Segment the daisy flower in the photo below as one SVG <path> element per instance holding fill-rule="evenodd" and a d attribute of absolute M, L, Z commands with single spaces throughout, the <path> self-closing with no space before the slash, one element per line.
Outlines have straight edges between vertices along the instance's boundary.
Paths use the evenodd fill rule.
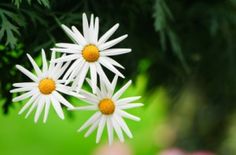
<path fill-rule="evenodd" d="M 38 66 L 31 56 L 28 53 L 27 55 L 34 69 L 36 74 L 31 73 L 30 71 L 19 65 L 15 67 L 32 80 L 32 82 L 14 83 L 12 86 L 17 87 L 9 92 L 13 93 L 17 93 L 26 92 L 21 95 L 13 98 L 13 102 L 18 102 L 30 98 L 28 101 L 19 112 L 21 115 L 25 110 L 29 108 L 29 110 L 25 117 L 26 119 L 35 108 L 36 110 L 35 116 L 33 121 L 37 122 L 44 108 L 45 110 L 43 121 L 45 123 L 47 119 L 51 103 L 58 116 L 62 119 L 64 118 L 63 110 L 61 104 L 69 108 L 75 107 L 69 103 L 60 93 L 71 95 L 78 97 L 83 97 L 71 91 L 69 87 L 63 85 L 63 81 L 59 79 L 69 65 L 69 63 L 58 63 L 56 64 L 52 63 L 48 66 L 44 50 L 42 50 L 42 71 Z M 55 59 L 55 51 L 52 54 L 51 60 Z"/>
<path fill-rule="evenodd" d="M 96 143 L 99 143 L 105 126 L 107 127 L 109 144 L 112 144 L 113 140 L 113 128 L 116 133 L 120 141 L 123 142 L 124 140 L 123 132 L 125 132 L 128 137 L 132 139 L 132 134 L 125 121 L 123 118 L 127 118 L 139 122 L 140 118 L 126 112 L 125 110 L 142 106 L 144 105 L 141 103 L 131 103 L 137 100 L 141 97 L 140 96 L 130 97 L 120 99 L 121 96 L 131 84 L 131 80 L 127 83 L 120 89 L 115 93 L 114 92 L 118 77 L 116 75 L 111 84 L 111 89 L 104 82 L 100 80 L 100 89 L 96 86 L 96 94 L 90 93 L 84 90 L 81 90 L 81 94 L 85 97 L 83 100 L 91 105 L 85 106 L 77 107 L 71 110 L 94 110 L 95 112 L 91 117 L 91 118 L 86 121 L 78 131 L 81 131 L 89 127 L 88 131 L 86 132 L 85 137 L 87 137 L 98 127 L 96 138 Z M 90 86 L 92 86 L 91 81 L 87 79 Z"/>
<path fill-rule="evenodd" d="M 106 82 L 109 87 L 110 83 L 106 75 L 103 70 L 102 66 L 106 67 L 107 69 L 111 71 L 115 74 L 123 78 L 125 77 L 118 71 L 116 67 L 124 69 L 125 68 L 109 56 L 113 56 L 131 52 L 131 49 L 127 48 L 110 48 L 112 47 L 120 42 L 129 36 L 126 34 L 113 40 L 107 41 L 118 28 L 120 24 L 116 24 L 111 28 L 103 35 L 98 39 L 99 29 L 99 19 L 97 16 L 94 20 L 94 17 L 92 13 L 89 24 L 86 14 L 84 13 L 82 18 L 83 26 L 83 36 L 81 33 L 75 26 L 72 26 L 71 29 L 64 25 L 62 25 L 62 28 L 71 39 L 75 43 L 57 43 L 55 48 L 52 48 L 52 51 L 60 52 L 68 54 L 65 57 L 56 59 L 54 62 L 63 62 L 74 61 L 70 68 L 65 75 L 63 79 L 67 79 L 66 85 L 72 81 L 73 81 L 72 88 L 78 87 L 78 91 L 82 86 L 88 72 L 90 71 L 90 74 L 92 85 L 93 94 L 96 90 L 97 80 L 97 75 Z"/>

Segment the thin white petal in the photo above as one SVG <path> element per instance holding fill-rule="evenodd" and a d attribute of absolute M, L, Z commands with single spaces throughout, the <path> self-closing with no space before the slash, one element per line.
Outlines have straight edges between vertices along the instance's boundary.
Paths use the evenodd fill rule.
<path fill-rule="evenodd" d="M 112 81 L 111 85 L 111 89 L 109 89 L 108 93 L 108 97 L 110 97 L 111 98 L 113 94 L 116 87 L 117 82 L 118 78 L 118 77 L 116 74 Z"/>
<path fill-rule="evenodd" d="M 99 50 L 101 51 L 109 48 L 117 44 L 129 36 L 127 34 L 122 36 L 107 42 L 98 46 Z"/>
<path fill-rule="evenodd" d="M 61 106 L 59 102 L 52 96 L 50 96 L 51 102 L 58 116 L 62 119 L 64 119 L 64 114 Z"/>
<path fill-rule="evenodd" d="M 71 61 L 80 57 L 82 56 L 78 54 L 72 54 L 70 55 L 64 56 L 56 59 L 53 61 L 52 62 L 56 63 L 60 62 Z"/>
<path fill-rule="evenodd" d="M 43 97 L 41 97 L 38 103 L 37 109 L 35 114 L 34 121 L 36 124 L 37 122 L 44 107 L 45 102 L 45 98 Z"/>
<path fill-rule="evenodd" d="M 141 98 L 141 96 L 135 96 L 133 97 L 129 97 L 120 99 L 116 101 L 117 105 L 123 105 L 137 100 Z"/>
<path fill-rule="evenodd" d="M 25 117 L 25 118 L 29 118 L 28 117 L 37 106 L 40 98 L 39 96 L 34 102 L 27 113 Z"/>
<path fill-rule="evenodd" d="M 22 83 L 14 83 L 13 86 L 16 87 L 36 87 L 38 84 L 34 82 L 24 82 Z"/>
<path fill-rule="evenodd" d="M 93 123 L 85 134 L 84 137 L 87 137 L 97 128 L 100 121 L 100 119 L 97 120 Z"/>
<path fill-rule="evenodd" d="M 104 116 L 102 116 L 100 120 L 97 132 L 96 141 L 96 143 L 99 143 L 104 129 L 106 121 L 106 117 Z"/>
<path fill-rule="evenodd" d="M 56 91 L 55 90 L 52 94 L 55 98 L 56 99 L 61 103 L 67 107 L 70 108 L 74 108 L 74 106 L 68 102 L 65 98 Z"/>
<path fill-rule="evenodd" d="M 60 92 L 65 94 L 70 95 L 72 96 L 80 99 L 85 98 L 85 97 L 80 94 L 76 92 L 72 91 L 71 87 L 65 86 L 66 85 L 57 84 L 57 86 L 56 90 Z"/>
<path fill-rule="evenodd" d="M 76 36 L 77 36 L 80 43 L 80 45 L 84 46 L 85 44 L 86 46 L 87 42 L 85 39 L 75 26 L 72 26 L 72 29 Z M 82 50 L 82 49 L 81 48 L 81 50 Z"/>
<path fill-rule="evenodd" d="M 121 73 L 112 65 L 107 61 L 101 57 L 99 60 L 100 63 L 105 67 L 111 71 L 115 74 L 123 78 L 124 78 L 124 75 Z"/>
<path fill-rule="evenodd" d="M 113 118 L 111 119 L 113 120 L 111 120 L 115 131 L 118 137 L 121 142 L 124 142 L 124 137 L 121 129 L 117 121 Z"/>
<path fill-rule="evenodd" d="M 127 104 L 119 106 L 119 109 L 130 109 L 134 108 L 141 107 L 145 104 L 141 103 L 129 103 L 131 104 Z"/>
<path fill-rule="evenodd" d="M 88 103 L 93 104 L 97 104 L 99 102 L 99 98 L 93 94 L 88 92 L 84 90 L 81 90 L 80 92 L 82 96 L 86 97 L 80 100 L 82 100 Z"/>
<path fill-rule="evenodd" d="M 94 122 L 99 119 L 99 118 L 101 115 L 101 113 L 99 112 L 97 112 L 89 118 L 78 130 L 78 132 L 80 132 L 89 126 Z"/>
<path fill-rule="evenodd" d="M 89 105 L 91 106 L 83 106 L 72 108 L 68 108 L 71 110 L 98 110 L 98 107 L 94 105 Z"/>
<path fill-rule="evenodd" d="M 95 21 L 94 32 L 95 42 L 96 44 L 98 40 L 99 28 L 99 18 L 97 17 L 96 16 Z"/>
<path fill-rule="evenodd" d="M 19 96 L 12 99 L 14 100 L 11 101 L 16 102 L 21 101 L 32 96 L 35 92 L 35 90 L 32 90 Z"/>
<path fill-rule="evenodd" d="M 34 94 L 29 100 L 21 109 L 18 114 L 20 115 L 21 114 L 28 108 L 29 108 L 30 105 L 36 100 L 39 95 L 40 94 Z"/>
<path fill-rule="evenodd" d="M 87 17 L 85 13 L 84 12 L 82 16 L 83 28 L 83 34 L 86 40 L 89 40 L 89 29 Z"/>
<path fill-rule="evenodd" d="M 110 117 L 108 117 L 107 120 L 107 124 L 108 138 L 109 144 L 110 146 L 113 142 L 113 127 L 112 123 L 110 119 Z"/>
<path fill-rule="evenodd" d="M 50 108 L 50 99 L 51 98 L 47 97 L 45 99 L 45 111 L 44 115 L 43 122 L 46 123 L 48 116 L 48 115 Z"/>
<path fill-rule="evenodd" d="M 81 50 L 74 49 L 68 48 L 52 48 L 49 50 L 62 53 L 71 54 L 77 54 L 81 53 Z"/>
<path fill-rule="evenodd" d="M 108 88 L 111 88 L 111 84 L 103 70 L 100 64 L 98 63 L 96 63 L 97 72 L 100 77 L 100 81 L 102 79 L 105 83 Z"/>
<path fill-rule="evenodd" d="M 109 57 L 103 56 L 105 57 L 101 57 L 104 59 L 111 63 L 111 64 L 120 68 L 124 69 L 124 67 L 116 61 L 113 59 Z"/>
<path fill-rule="evenodd" d="M 69 68 L 65 74 L 63 78 L 63 80 L 65 80 L 69 77 L 70 73 L 71 75 L 72 73 L 78 66 L 82 66 L 83 64 L 83 59 L 81 58 L 79 58 L 74 62 L 73 63 Z"/>
<path fill-rule="evenodd" d="M 38 82 L 38 78 L 33 74 L 29 71 L 23 67 L 19 65 L 16 65 L 16 68 L 19 70 L 24 74 L 31 79 L 36 82 L 37 80 Z"/>
<path fill-rule="evenodd" d="M 92 85 L 92 89 L 93 93 L 96 93 L 97 77 L 96 66 L 94 63 L 91 63 L 90 66 L 90 74 Z"/>
<path fill-rule="evenodd" d="M 138 117 L 128 113 L 122 110 L 117 110 L 117 114 L 118 112 L 120 116 L 121 115 L 123 117 L 136 121 L 140 121 L 140 118 Z"/>
<path fill-rule="evenodd" d="M 72 88 L 75 88 L 77 85 L 77 89 L 81 89 L 81 88 L 83 84 L 89 68 L 89 66 L 86 62 L 83 67 L 82 66 L 81 71 L 79 75 L 77 76 L 72 85 Z"/>
<path fill-rule="evenodd" d="M 62 24 L 61 26 L 68 36 L 72 41 L 79 44 L 80 42 L 76 35 L 75 35 L 73 31 L 70 30 L 72 29 L 70 29 L 66 26 Z"/>
<path fill-rule="evenodd" d="M 42 51 L 42 58 L 43 68 L 43 72 L 46 72 L 48 68 L 48 65 L 45 52 L 43 48 Z"/>
<path fill-rule="evenodd" d="M 38 77 L 39 76 L 42 74 L 42 73 L 38 66 L 32 57 L 28 54 L 27 55 L 27 56 L 31 63 Z"/>
<path fill-rule="evenodd" d="M 96 94 L 98 99 L 99 97 L 99 99 L 103 97 L 101 90 L 97 87 L 99 86 L 96 86 Z M 90 79 L 86 78 L 86 80 L 90 87 L 92 87 L 92 81 Z"/>
<path fill-rule="evenodd" d="M 101 56 L 110 56 L 119 55 L 131 52 L 131 49 L 123 48 L 119 48 L 115 49 L 111 49 L 105 50 L 100 52 Z"/>
<path fill-rule="evenodd" d="M 111 36 L 118 28 L 119 26 L 119 24 L 116 24 L 111 28 L 99 39 L 98 44 L 99 45 L 105 43 Z"/>
<path fill-rule="evenodd" d="M 126 123 L 123 119 L 123 118 L 117 115 L 114 115 L 114 119 L 116 119 L 116 120 L 119 124 L 120 126 L 129 138 L 133 138 L 132 134 Z"/>
<path fill-rule="evenodd" d="M 76 50 L 82 50 L 83 48 L 83 46 L 77 44 L 67 43 L 56 43 L 55 46 L 62 48 L 64 48 Z M 73 30 L 73 27 L 72 28 Z"/>
<path fill-rule="evenodd" d="M 127 89 L 131 84 L 133 82 L 131 80 L 129 81 L 120 89 L 116 92 L 112 98 L 115 100 L 117 100 Z"/>
<path fill-rule="evenodd" d="M 32 87 L 23 87 L 21 88 L 17 88 L 10 90 L 10 93 L 23 92 L 32 90 Z"/>

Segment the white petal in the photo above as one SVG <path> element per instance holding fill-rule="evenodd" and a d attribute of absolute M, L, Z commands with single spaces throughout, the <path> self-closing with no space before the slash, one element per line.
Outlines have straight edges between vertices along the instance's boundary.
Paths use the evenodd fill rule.
<path fill-rule="evenodd" d="M 127 34 L 122 36 L 107 42 L 98 46 L 99 50 L 101 51 L 109 48 L 117 44 L 129 36 Z"/>
<path fill-rule="evenodd" d="M 23 67 L 19 65 L 16 65 L 16 68 L 19 70 L 24 74 L 31 79 L 36 82 L 37 80 L 38 82 L 38 78 L 33 74 L 29 71 Z"/>
<path fill-rule="evenodd" d="M 50 99 L 51 98 L 47 97 L 45 99 L 45 111 L 44 115 L 43 122 L 46 123 L 48 116 L 48 115 L 50 108 Z"/>
<path fill-rule="evenodd" d="M 63 29 L 71 40 L 76 43 L 80 44 L 80 41 L 77 37 L 73 32 L 74 31 L 72 31 L 66 26 L 62 24 L 63 25 L 61 25 Z"/>
<path fill-rule="evenodd" d="M 90 66 L 90 74 L 92 85 L 92 89 L 93 93 L 96 93 L 97 78 L 96 65 L 93 63 L 91 63 Z"/>
<path fill-rule="evenodd" d="M 42 51 L 42 60 L 43 68 L 43 72 L 46 72 L 48 68 L 48 65 L 45 52 L 43 48 Z"/>
<path fill-rule="evenodd" d="M 54 98 L 64 105 L 69 108 L 74 108 L 74 106 L 68 102 L 65 98 L 56 91 L 55 90 L 52 94 Z"/>
<path fill-rule="evenodd" d="M 121 115 L 123 117 L 136 121 L 140 121 L 140 118 L 130 114 L 122 110 L 117 110 L 117 114 L 118 112 L 120 116 Z"/>
<path fill-rule="evenodd" d="M 99 28 L 99 18 L 97 17 L 95 19 L 94 34 L 95 42 L 96 44 L 98 40 Z"/>
<path fill-rule="evenodd" d="M 100 119 L 97 120 L 93 123 L 85 134 L 84 137 L 88 137 L 97 127 L 100 121 Z"/>
<path fill-rule="evenodd" d="M 96 66 L 98 75 L 100 76 L 100 81 L 102 79 L 108 88 L 111 88 L 111 84 L 103 70 L 100 64 L 96 62 Z"/>
<path fill-rule="evenodd" d="M 49 50 L 62 53 L 71 54 L 77 54 L 81 53 L 81 50 L 68 48 L 52 48 Z"/>
<path fill-rule="evenodd" d="M 100 45 L 106 42 L 117 29 L 118 29 L 119 25 L 120 24 L 116 24 L 111 28 L 99 39 L 98 44 L 99 45 Z"/>
<path fill-rule="evenodd" d="M 44 107 L 45 102 L 45 98 L 43 97 L 41 97 L 38 103 L 37 109 L 35 114 L 34 121 L 36 124 L 37 122 Z"/>
<path fill-rule="evenodd" d="M 79 75 L 77 76 L 72 85 L 72 88 L 75 88 L 77 85 L 77 89 L 81 89 L 81 88 L 83 84 L 89 68 L 89 66 L 86 62 L 83 67 L 82 66 L 81 71 Z"/>
<path fill-rule="evenodd" d="M 61 77 L 62 75 L 62 73 L 63 75 L 65 71 L 68 67 L 70 63 L 71 62 L 68 62 L 63 65 L 63 66 L 56 70 L 54 76 L 53 74 L 54 79 L 57 79 Z"/>
<path fill-rule="evenodd" d="M 103 97 L 101 90 L 96 86 L 96 94 L 99 101 L 101 97 L 102 99 Z M 86 80 L 90 87 L 92 87 L 92 81 L 90 79 L 86 78 Z"/>
<path fill-rule="evenodd" d="M 77 60 L 73 62 L 73 63 L 69 68 L 65 74 L 63 78 L 63 80 L 65 80 L 69 77 L 70 73 L 71 75 L 72 73 L 77 67 L 78 66 L 82 66 L 83 64 L 84 63 L 82 58 L 78 58 Z"/>
<path fill-rule="evenodd" d="M 52 96 L 50 96 L 51 102 L 58 116 L 62 119 L 64 119 L 64 114 L 61 106 L 59 102 Z"/>
<path fill-rule="evenodd" d="M 55 46 L 62 48 L 70 49 L 77 50 L 82 50 L 83 48 L 83 46 L 77 44 L 67 43 L 56 43 Z M 73 27 L 72 28 L 73 30 Z"/>
<path fill-rule="evenodd" d="M 14 83 L 13 86 L 16 87 L 32 87 L 30 88 L 38 86 L 38 84 L 34 82 L 25 82 L 21 83 Z"/>
<path fill-rule="evenodd" d="M 85 97 L 78 93 L 72 91 L 71 87 L 65 86 L 66 85 L 57 84 L 57 86 L 56 90 L 60 92 L 65 94 L 70 95 L 72 96 L 80 99 L 85 98 Z"/>
<path fill-rule="evenodd" d="M 120 99 L 116 102 L 118 106 L 119 105 L 123 105 L 137 100 L 141 98 L 141 96 L 136 96 L 132 97 L 129 97 Z"/>
<path fill-rule="evenodd" d="M 131 80 L 129 81 L 120 89 L 116 92 L 112 98 L 115 100 L 117 100 L 127 89 L 131 84 L 133 82 Z"/>
<path fill-rule="evenodd" d="M 91 14 L 90 21 L 89 34 L 89 41 L 94 44 L 95 42 L 95 38 L 93 30 L 94 30 L 94 16 L 95 15 Z"/>
<path fill-rule="evenodd" d="M 72 29 L 76 36 L 77 36 L 80 43 L 80 45 L 84 46 L 85 44 L 86 46 L 87 42 L 85 39 L 75 26 L 72 26 Z M 82 50 L 82 49 L 81 48 L 81 50 Z"/>
<path fill-rule="evenodd" d="M 36 91 L 35 90 L 31 90 L 31 91 L 23 94 L 17 97 L 13 98 L 13 100 L 11 101 L 16 102 L 21 101 L 32 96 Z"/>
<path fill-rule="evenodd" d="M 117 121 L 113 118 L 112 118 L 111 122 L 112 120 L 112 124 L 116 133 L 118 137 L 121 142 L 124 142 L 124 137 L 121 129 Z"/>
<path fill-rule="evenodd" d="M 133 138 L 132 134 L 126 123 L 123 119 L 123 118 L 117 115 L 114 115 L 114 119 L 116 119 L 116 120 L 119 124 L 120 126 L 129 138 Z"/>
<path fill-rule="evenodd" d="M 113 127 L 112 123 L 110 119 L 110 117 L 108 117 L 107 120 L 107 124 L 108 138 L 109 144 L 110 146 L 113 142 Z"/>
<path fill-rule="evenodd" d="M 119 109 L 130 109 L 140 107 L 144 105 L 143 103 L 129 103 L 131 104 L 127 104 L 119 106 Z"/>
<path fill-rule="evenodd" d="M 109 57 L 103 56 L 105 57 L 101 57 L 104 59 L 111 63 L 111 64 L 120 68 L 124 69 L 124 67 L 116 61 L 113 59 Z"/>
<path fill-rule="evenodd" d="M 56 55 L 55 51 L 52 51 L 50 62 L 49 69 L 48 67 L 48 72 L 50 72 L 54 69 L 55 65 L 54 61 L 56 57 Z"/>
<path fill-rule="evenodd" d="M 98 107 L 94 105 L 89 105 L 91 106 L 82 106 L 73 108 L 69 108 L 69 110 L 98 110 Z"/>
<path fill-rule="evenodd" d="M 80 100 L 82 100 L 88 103 L 93 104 L 97 104 L 99 102 L 99 98 L 93 94 L 90 93 L 84 90 L 81 90 L 80 92 L 82 96 L 86 97 Z"/>
<path fill-rule="evenodd" d="M 34 94 L 29 100 L 21 109 L 18 114 L 20 115 L 21 114 L 28 108 L 29 108 L 30 105 L 36 100 L 39 95 L 40 94 Z"/>
<path fill-rule="evenodd" d="M 28 117 L 37 106 L 40 98 L 42 97 L 39 96 L 34 102 L 27 113 L 25 117 L 25 118 L 29 118 Z"/>
<path fill-rule="evenodd" d="M 131 52 L 131 49 L 123 48 L 119 48 L 115 49 L 111 49 L 105 50 L 100 52 L 101 56 L 110 56 L 119 55 Z"/>
<path fill-rule="evenodd" d="M 64 56 L 56 59 L 53 61 L 52 62 L 56 63 L 60 62 L 71 61 L 80 57 L 82 56 L 78 54 L 72 54 L 70 55 Z"/>
<path fill-rule="evenodd" d="M 94 122 L 99 119 L 99 118 L 101 115 L 101 113 L 99 112 L 97 112 L 89 118 L 78 130 L 78 132 L 80 132 L 89 126 Z"/>
<path fill-rule="evenodd" d="M 102 116 L 100 120 L 97 132 L 96 141 L 96 143 L 99 143 L 104 129 L 106 121 L 106 117 L 104 116 Z"/>
<path fill-rule="evenodd" d="M 83 27 L 83 34 L 85 39 L 88 40 L 89 40 L 89 29 L 87 17 L 85 13 L 84 12 L 82 17 Z"/>
<path fill-rule="evenodd" d="M 109 89 L 108 93 L 108 97 L 111 98 L 113 94 L 116 87 L 117 82 L 118 78 L 118 77 L 116 74 L 115 77 L 114 77 L 112 82 L 111 85 L 111 89 Z"/>
<path fill-rule="evenodd" d="M 99 60 L 100 63 L 105 67 L 111 71 L 115 74 L 123 78 L 124 78 L 124 75 L 119 72 L 116 68 L 107 61 L 101 57 Z"/>
<path fill-rule="evenodd" d="M 32 90 L 32 87 L 23 87 L 21 88 L 17 88 L 10 90 L 10 93 L 23 92 Z"/>
<path fill-rule="evenodd" d="M 42 74 L 42 73 L 38 66 L 31 56 L 28 54 L 27 55 L 27 56 L 31 63 L 38 77 L 39 76 Z"/>

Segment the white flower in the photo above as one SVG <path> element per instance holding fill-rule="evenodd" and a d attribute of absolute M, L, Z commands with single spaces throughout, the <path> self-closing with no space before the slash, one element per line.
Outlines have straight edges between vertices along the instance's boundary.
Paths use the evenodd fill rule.
<path fill-rule="evenodd" d="M 52 104 L 56 112 L 61 119 L 64 119 L 64 116 L 61 104 L 69 108 L 74 108 L 59 92 L 78 97 L 83 97 L 71 91 L 69 87 L 62 85 L 63 81 L 59 79 L 62 75 L 70 63 L 62 64 L 64 63 L 58 63 L 56 64 L 52 63 L 48 66 L 44 50 L 42 50 L 42 71 L 38 66 L 31 56 L 28 53 L 27 55 L 36 73 L 36 75 L 32 73 L 20 65 L 16 65 L 17 69 L 19 70 L 29 78 L 33 81 L 32 82 L 14 83 L 13 86 L 18 87 L 10 91 L 11 93 L 26 92 L 18 97 L 13 98 L 13 102 L 17 102 L 30 98 L 20 111 L 19 114 L 22 114 L 26 109 L 30 108 L 28 112 L 25 117 L 26 119 L 35 108 L 37 109 L 35 114 L 34 121 L 37 122 L 42 111 L 45 106 L 45 112 L 43 121 L 46 122 L 50 108 L 50 104 Z M 55 52 L 53 52 L 51 60 L 55 59 Z"/>
<path fill-rule="evenodd" d="M 79 32 L 77 28 L 73 25 L 71 29 L 64 25 L 61 26 L 64 30 L 74 43 L 75 44 L 67 43 L 56 43 L 57 48 L 52 48 L 51 50 L 68 54 L 67 56 L 57 59 L 53 62 L 63 62 L 74 61 L 70 68 L 65 75 L 63 79 L 67 80 L 66 85 L 72 81 L 73 81 L 72 88 L 78 87 L 76 88 L 79 90 L 83 84 L 86 76 L 90 69 L 90 76 L 92 81 L 92 89 L 94 94 L 96 90 L 97 79 L 97 75 L 106 82 L 109 87 L 110 83 L 106 75 L 103 70 L 102 65 L 117 75 L 123 78 L 125 77 L 118 71 L 116 67 L 119 67 L 123 69 L 125 68 L 109 56 L 113 56 L 131 52 L 131 49 L 125 48 L 110 48 L 125 39 L 128 35 L 127 34 L 117 38 L 110 41 L 107 41 L 118 28 L 119 24 L 115 25 L 110 29 L 102 36 L 98 40 L 99 26 L 99 19 L 97 16 L 94 21 L 93 13 L 90 19 L 90 24 L 88 24 L 88 20 L 86 15 L 84 12 L 82 21 L 83 23 L 83 35 Z"/>
<path fill-rule="evenodd" d="M 113 80 L 111 86 L 111 90 L 102 80 L 100 83 L 100 89 L 96 86 L 96 95 L 92 94 L 84 90 L 81 90 L 81 94 L 85 97 L 83 100 L 90 104 L 89 106 L 85 106 L 77 107 L 71 110 L 92 110 L 97 111 L 91 117 L 91 118 L 86 121 L 78 131 L 80 132 L 90 126 L 84 137 L 88 137 L 97 127 L 98 128 L 96 138 L 96 143 L 99 142 L 103 132 L 105 126 L 107 126 L 109 144 L 112 144 L 113 140 L 113 129 L 114 129 L 120 141 L 123 142 L 124 138 L 122 130 L 126 133 L 128 137 L 132 138 L 132 134 L 125 121 L 122 117 L 137 121 L 141 119 L 124 111 L 127 109 L 143 106 L 143 103 L 130 103 L 137 100 L 141 97 L 140 96 L 130 97 L 120 99 L 121 95 L 124 93 L 131 83 L 131 80 L 127 83 L 120 89 L 115 93 L 114 92 L 118 77 L 117 75 Z M 91 81 L 87 79 L 90 86 L 92 86 Z"/>

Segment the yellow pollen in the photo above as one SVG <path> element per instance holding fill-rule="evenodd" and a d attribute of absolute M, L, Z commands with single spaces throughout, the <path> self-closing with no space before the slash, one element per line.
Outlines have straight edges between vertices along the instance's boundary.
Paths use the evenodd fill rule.
<path fill-rule="evenodd" d="M 110 99 L 108 98 L 104 98 L 106 99 L 101 100 L 98 105 L 99 109 L 101 112 L 102 113 L 105 115 L 109 115 L 114 113 L 113 112 L 115 111 L 115 106 L 114 102 Z"/>
<path fill-rule="evenodd" d="M 49 78 L 44 78 L 46 79 L 42 79 L 39 84 L 38 87 L 41 93 L 47 95 L 52 93 L 56 88 L 55 82 L 51 79 Z"/>
<path fill-rule="evenodd" d="M 88 62 L 93 62 L 97 61 L 100 55 L 99 53 L 99 49 L 94 45 L 90 44 L 90 45 L 85 46 L 83 50 L 82 51 L 82 55 L 84 59 Z"/>

